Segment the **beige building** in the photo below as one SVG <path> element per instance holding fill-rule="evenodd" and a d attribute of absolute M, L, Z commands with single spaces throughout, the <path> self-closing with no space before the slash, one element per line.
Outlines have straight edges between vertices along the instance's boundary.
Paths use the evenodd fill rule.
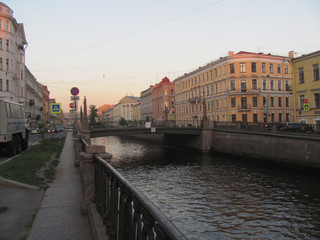
<path fill-rule="evenodd" d="M 141 119 L 141 105 L 139 101 L 137 104 L 133 105 L 133 120 L 136 121 L 140 121 Z"/>
<path fill-rule="evenodd" d="M 229 52 L 227 56 L 210 63 L 180 77 L 175 80 L 176 92 L 177 120 L 191 122 L 195 122 L 202 119 L 205 111 L 209 120 L 231 122 L 241 121 L 244 122 L 281 122 L 293 120 L 293 108 L 292 79 L 290 57 L 259 53 L 243 52 L 243 51 L 236 54 Z"/>
<path fill-rule="evenodd" d="M 31 128 L 38 128 L 39 124 L 43 124 L 43 90 L 42 86 L 38 83 L 36 79 L 32 74 L 26 66 L 25 70 L 25 74 L 26 78 L 25 79 L 26 85 L 25 92 L 25 109 L 26 117 Z"/>
<path fill-rule="evenodd" d="M 123 118 L 128 121 L 130 121 L 134 119 L 133 116 L 133 106 L 137 104 L 138 103 L 140 98 L 138 97 L 128 96 L 126 96 L 121 99 L 120 99 L 119 103 L 114 106 L 113 109 L 113 120 L 114 122 L 118 122 L 121 118 Z"/>
<path fill-rule="evenodd" d="M 0 3 L 0 98 L 4 98 L 11 101 L 18 102 L 24 104 L 25 100 L 25 49 L 27 45 L 23 24 L 17 22 L 13 16 L 13 12 L 8 6 L 1 2 Z"/>

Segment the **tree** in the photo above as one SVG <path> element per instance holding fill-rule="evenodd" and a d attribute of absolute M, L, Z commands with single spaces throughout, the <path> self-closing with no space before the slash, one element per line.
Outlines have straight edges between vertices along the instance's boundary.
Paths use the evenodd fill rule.
<path fill-rule="evenodd" d="M 89 125 L 92 126 L 96 125 L 96 121 L 95 118 L 98 117 L 98 110 L 95 105 L 90 105 L 89 108 Z"/>
<path fill-rule="evenodd" d="M 127 125 L 127 122 L 122 116 L 121 119 L 120 119 L 118 124 L 121 126 L 123 126 Z"/>

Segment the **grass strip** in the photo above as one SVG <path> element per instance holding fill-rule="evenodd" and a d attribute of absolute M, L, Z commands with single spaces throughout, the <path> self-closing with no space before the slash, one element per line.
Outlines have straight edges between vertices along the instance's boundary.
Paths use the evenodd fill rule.
<path fill-rule="evenodd" d="M 55 138 L 51 139 L 48 139 L 40 143 L 25 151 L 18 155 L 8 162 L 0 165 L 0 176 L 4 178 L 23 183 L 33 185 L 39 187 L 43 189 L 47 189 L 50 182 L 54 179 L 55 173 L 55 168 L 59 162 L 58 160 L 63 147 L 64 146 L 65 138 L 60 139 Z"/>

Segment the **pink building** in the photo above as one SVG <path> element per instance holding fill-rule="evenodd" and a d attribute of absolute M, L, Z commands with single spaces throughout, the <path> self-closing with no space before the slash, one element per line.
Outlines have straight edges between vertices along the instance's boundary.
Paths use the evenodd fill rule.
<path fill-rule="evenodd" d="M 152 115 L 153 119 L 157 122 L 162 122 L 166 120 L 174 120 L 175 118 L 175 87 L 174 83 L 170 81 L 166 76 L 159 84 L 157 84 L 153 87 L 152 94 Z"/>

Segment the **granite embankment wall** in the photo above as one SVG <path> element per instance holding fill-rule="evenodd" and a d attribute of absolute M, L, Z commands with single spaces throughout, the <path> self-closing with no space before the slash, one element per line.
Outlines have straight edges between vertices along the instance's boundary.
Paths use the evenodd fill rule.
<path fill-rule="evenodd" d="M 184 135 L 173 135 L 151 134 L 133 135 L 129 136 L 147 141 L 174 147 L 190 149 L 202 152 L 207 152 L 203 149 L 208 149 L 208 144 L 210 144 L 210 153 L 220 153 L 233 155 L 241 157 L 254 159 L 257 161 L 269 161 L 287 163 L 294 165 L 310 167 L 320 172 L 320 137 L 308 136 L 273 134 L 268 133 L 222 130 L 214 130 L 210 130 L 213 134 L 207 133 L 200 136 Z"/>
<path fill-rule="evenodd" d="M 213 152 L 226 153 L 241 156 L 245 156 L 261 160 L 271 160 L 277 162 L 281 162 L 300 165 L 302 166 L 311 167 L 320 170 L 320 137 L 292 135 L 272 134 L 264 133 L 244 132 L 216 130 L 213 130 L 212 150 Z"/>

